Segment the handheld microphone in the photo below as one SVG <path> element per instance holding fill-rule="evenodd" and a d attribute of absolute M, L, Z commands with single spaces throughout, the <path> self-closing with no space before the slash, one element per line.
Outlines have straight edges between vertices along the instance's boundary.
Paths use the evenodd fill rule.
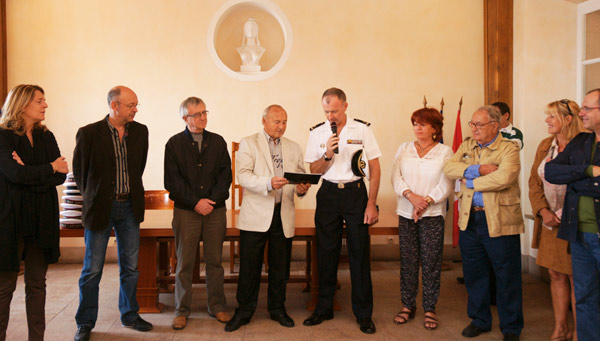
<path fill-rule="evenodd" d="M 332 133 L 336 135 L 337 137 L 337 123 L 335 122 L 331 122 L 330 124 Z M 334 150 L 333 149 L 334 154 L 338 154 L 339 152 L 339 148 L 336 146 Z"/>

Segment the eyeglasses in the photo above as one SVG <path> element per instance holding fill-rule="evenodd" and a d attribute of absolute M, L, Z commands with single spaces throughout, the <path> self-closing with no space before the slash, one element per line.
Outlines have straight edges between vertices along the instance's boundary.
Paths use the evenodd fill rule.
<path fill-rule="evenodd" d="M 494 121 L 490 121 L 486 123 L 474 123 L 471 121 L 468 122 L 469 127 L 473 128 L 474 127 L 478 129 L 482 129 L 484 126 L 489 124 L 493 122 Z"/>
<path fill-rule="evenodd" d="M 572 112 L 570 108 L 569 103 L 570 101 L 567 99 L 563 99 L 558 102 L 561 103 L 565 105 L 568 110 L 569 114 L 567 115 L 573 116 Z"/>
<path fill-rule="evenodd" d="M 590 107 L 584 106 L 582 107 L 581 107 L 580 111 L 583 112 L 589 112 L 595 109 L 600 109 L 600 107 Z"/>
<path fill-rule="evenodd" d="M 204 111 L 193 114 L 184 116 L 187 118 L 199 118 L 204 116 L 205 118 L 209 113 L 210 112 L 206 110 Z"/>
<path fill-rule="evenodd" d="M 137 108 L 141 107 L 139 103 L 128 103 L 130 104 L 126 104 L 125 106 L 130 109 Z M 118 104 L 121 104 L 121 102 L 117 101 Z"/>

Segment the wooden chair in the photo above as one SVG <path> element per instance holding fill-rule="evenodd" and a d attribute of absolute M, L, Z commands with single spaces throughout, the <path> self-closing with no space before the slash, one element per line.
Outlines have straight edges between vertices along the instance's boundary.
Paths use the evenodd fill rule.
<path fill-rule="evenodd" d="M 174 206 L 174 202 L 169 199 L 169 192 L 165 190 L 146 190 L 145 193 L 145 209 L 150 210 L 172 210 Z"/>

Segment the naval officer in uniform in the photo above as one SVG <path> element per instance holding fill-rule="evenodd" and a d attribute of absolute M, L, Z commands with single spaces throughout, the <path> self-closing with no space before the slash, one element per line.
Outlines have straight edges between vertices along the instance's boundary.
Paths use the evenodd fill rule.
<path fill-rule="evenodd" d="M 330 88 L 322 94 L 322 104 L 327 121 L 319 124 L 311 129 L 304 160 L 310 164 L 310 172 L 322 174 L 323 182 L 317 194 L 315 221 L 318 250 L 319 292 L 318 303 L 313 314 L 304 321 L 304 325 L 311 326 L 333 318 L 333 300 L 337 279 L 337 274 L 343 227 L 344 221 L 346 225 L 348 253 L 352 286 L 352 307 L 361 331 L 368 334 L 374 334 L 376 329 L 372 319 L 373 301 L 370 268 L 370 240 L 368 227 L 379 219 L 376 202 L 380 181 L 380 150 L 368 123 L 347 117 L 346 110 L 348 105 L 345 93 L 339 88 Z M 362 178 L 365 174 L 369 181 L 369 194 Z"/>

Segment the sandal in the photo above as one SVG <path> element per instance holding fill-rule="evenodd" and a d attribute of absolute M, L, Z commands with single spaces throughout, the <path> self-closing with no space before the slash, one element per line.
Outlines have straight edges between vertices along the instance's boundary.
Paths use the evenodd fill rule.
<path fill-rule="evenodd" d="M 435 311 L 426 311 L 424 317 L 424 322 L 423 324 L 425 329 L 430 330 L 435 330 L 438 326 L 439 322 L 436 315 Z"/>
<path fill-rule="evenodd" d="M 407 323 L 407 322 L 415 317 L 416 309 L 416 307 L 411 309 L 404 307 L 394 318 L 394 323 L 399 325 Z"/>

